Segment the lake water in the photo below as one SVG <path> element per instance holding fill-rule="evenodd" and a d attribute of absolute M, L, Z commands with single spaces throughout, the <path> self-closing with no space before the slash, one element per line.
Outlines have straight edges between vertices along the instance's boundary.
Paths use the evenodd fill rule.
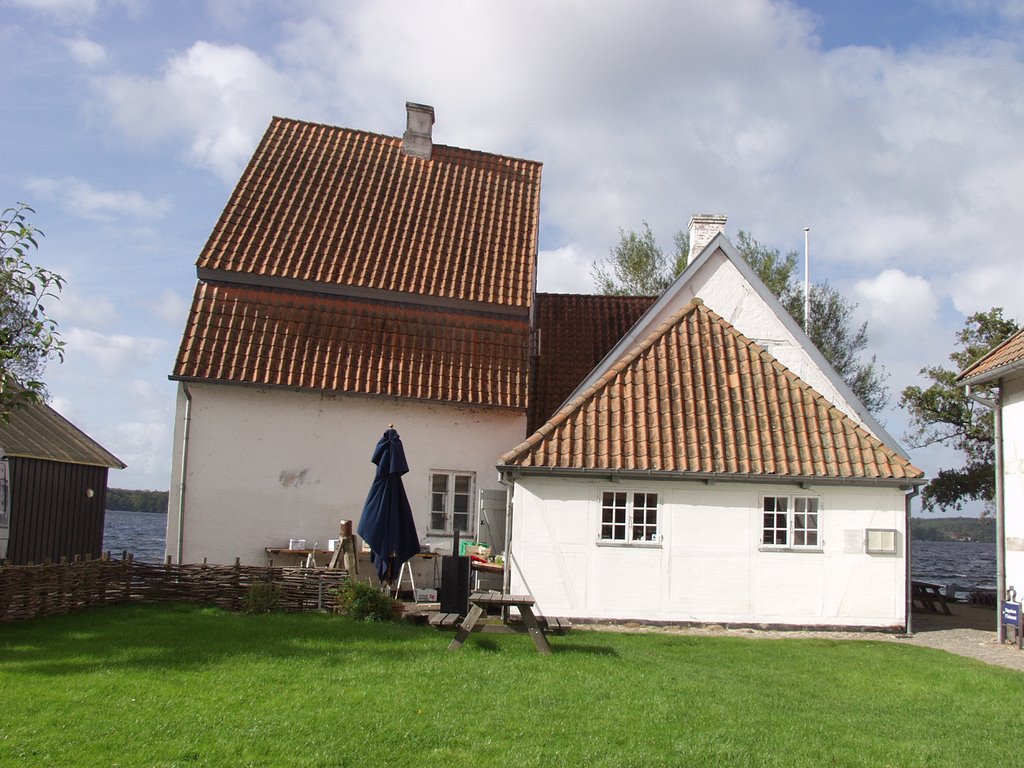
<path fill-rule="evenodd" d="M 162 563 L 164 559 L 166 534 L 166 514 L 126 511 L 106 510 L 102 551 L 109 551 L 112 557 L 120 557 L 123 550 L 131 553 L 138 562 Z"/>
<path fill-rule="evenodd" d="M 943 541 L 913 541 L 912 546 L 912 578 L 941 584 L 957 584 L 960 588 L 957 592 L 967 592 L 973 587 L 995 590 L 996 556 L 995 543 Z"/>
<path fill-rule="evenodd" d="M 945 585 L 956 583 L 964 593 L 975 587 L 995 589 L 995 543 L 914 541 L 912 547 L 912 578 Z M 106 514 L 103 549 L 118 557 L 123 550 L 132 553 L 138 561 L 161 563 L 165 555 L 166 515 L 162 514 L 107 510 Z"/>

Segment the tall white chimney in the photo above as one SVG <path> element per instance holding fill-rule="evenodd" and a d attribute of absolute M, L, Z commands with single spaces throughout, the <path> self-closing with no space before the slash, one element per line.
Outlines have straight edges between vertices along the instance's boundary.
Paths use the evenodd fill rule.
<path fill-rule="evenodd" d="M 696 214 L 691 217 L 689 225 L 689 250 L 687 260 L 688 264 L 701 253 L 716 235 L 724 233 L 727 219 L 727 215 L 715 214 Z"/>
<path fill-rule="evenodd" d="M 403 154 L 430 160 L 432 152 L 432 127 L 435 121 L 433 106 L 407 102 L 407 128 L 403 136 L 402 147 Z"/>

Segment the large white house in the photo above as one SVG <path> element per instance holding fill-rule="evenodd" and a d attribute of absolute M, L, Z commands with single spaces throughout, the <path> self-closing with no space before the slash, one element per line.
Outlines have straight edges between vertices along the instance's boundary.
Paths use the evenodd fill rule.
<path fill-rule="evenodd" d="M 1024 598 L 1024 329 L 964 370 L 958 379 L 973 394 L 980 388 L 982 399 L 993 408 L 996 427 L 996 500 L 997 544 L 997 590 L 1001 600 L 1007 598 L 1007 591 L 1012 589 L 1018 602 Z"/>
<path fill-rule="evenodd" d="M 542 611 L 574 618 L 886 627 L 904 626 L 908 607 L 906 498 L 922 477 L 814 348 L 724 236 L 724 216 L 697 216 L 691 224 L 692 262 L 660 298 L 538 294 L 535 287 L 541 164 L 433 143 L 432 108 L 408 104 L 408 131 L 400 138 L 274 117 L 197 261 L 197 289 L 172 376 L 179 384 L 167 551 L 179 561 L 265 562 L 266 550 L 299 538 L 311 545 L 336 537 L 339 519 L 357 520 L 373 476 L 372 449 L 390 423 L 401 433 L 411 470 L 404 480 L 422 540 L 442 550 L 455 530 L 507 550 L 510 587 L 533 593 Z"/>
<path fill-rule="evenodd" d="M 480 498 L 501 490 L 494 467 L 498 456 L 526 435 L 541 167 L 539 163 L 433 143 L 433 108 L 408 104 L 408 129 L 402 138 L 274 117 L 197 260 L 198 284 L 172 376 L 179 383 L 167 550 L 177 561 L 266 562 L 266 547 L 284 547 L 294 538 L 325 548 L 342 519 L 357 521 L 375 470 L 369 459 L 381 434 L 392 423 L 402 437 L 411 470 L 404 480 L 422 538 L 443 545 L 457 528 L 465 536 L 503 537 L 504 503 L 479 526 Z"/>

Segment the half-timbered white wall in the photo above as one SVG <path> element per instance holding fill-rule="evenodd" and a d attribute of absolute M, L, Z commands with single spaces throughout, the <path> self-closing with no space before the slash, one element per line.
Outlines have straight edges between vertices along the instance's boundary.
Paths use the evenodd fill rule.
<path fill-rule="evenodd" d="M 1024 597 L 1024 375 L 1005 381 L 1002 406 L 1004 523 L 1006 586 L 1016 590 L 1018 600 Z"/>
<path fill-rule="evenodd" d="M 905 494 L 898 489 L 825 486 L 798 489 L 794 486 L 670 481 L 610 483 L 597 480 L 526 476 L 515 481 L 511 558 L 512 591 L 532 593 L 542 613 L 580 619 L 820 626 L 895 627 L 905 624 Z M 821 500 L 821 551 L 770 551 L 761 546 L 763 495 L 818 495 Z M 601 495 L 604 490 L 639 490 L 658 493 L 661 542 L 658 546 L 599 543 Z M 898 530 L 896 555 L 866 555 L 864 537 L 867 527 Z"/>
<path fill-rule="evenodd" d="M 266 563 L 264 547 L 287 546 L 289 538 L 306 538 L 308 546 L 337 537 L 340 519 L 358 520 L 376 468 L 370 461 L 375 445 L 391 422 L 402 438 L 411 471 L 403 478 L 422 541 L 427 539 L 429 508 L 429 475 L 431 470 L 456 470 L 476 473 L 476 489 L 501 489 L 494 466 L 499 455 L 525 438 L 525 414 L 516 411 L 472 408 L 391 398 L 323 395 L 319 393 L 191 383 L 192 402 L 183 521 L 182 562 L 233 563 L 237 556 L 245 563 Z M 179 388 L 168 520 L 167 553 L 176 557 L 185 396 Z M 450 542 L 447 537 L 431 537 L 440 549 Z M 497 520 L 496 540 L 503 536 L 503 520 Z"/>

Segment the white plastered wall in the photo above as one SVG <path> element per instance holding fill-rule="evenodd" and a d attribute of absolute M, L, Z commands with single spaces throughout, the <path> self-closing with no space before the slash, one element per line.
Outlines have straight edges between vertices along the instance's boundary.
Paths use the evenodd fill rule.
<path fill-rule="evenodd" d="M 525 415 L 519 411 L 473 408 L 400 399 L 326 395 L 318 393 L 206 384 L 189 384 L 192 400 L 183 521 L 182 562 L 233 563 L 237 556 L 245 563 L 266 564 L 265 547 L 286 546 L 291 538 L 305 539 L 311 548 L 317 540 L 324 549 L 328 540 L 338 536 L 339 520 L 351 520 L 356 528 L 376 468 L 370 461 L 375 445 L 392 422 L 402 439 L 411 471 L 403 478 L 421 540 L 430 540 L 439 550 L 450 544 L 450 537 L 428 537 L 430 470 L 453 470 L 475 472 L 476 489 L 501 489 L 495 468 L 497 456 L 524 439 Z M 166 551 L 176 558 L 185 396 L 179 384 Z M 417 559 L 421 571 L 433 568 Z"/>
<path fill-rule="evenodd" d="M 721 316 L 741 333 L 762 346 L 779 361 L 861 426 L 871 431 L 855 410 L 813 360 L 805 349 L 747 281 L 722 250 L 718 249 L 686 280 L 675 304 L 650 319 L 646 326 L 651 332 L 693 298 L 700 298 L 708 307 Z"/>
<path fill-rule="evenodd" d="M 803 490 L 793 486 L 669 481 L 612 483 L 595 480 L 526 476 L 515 481 L 511 557 L 512 591 L 532 593 L 542 613 L 580 619 L 820 626 L 897 627 L 905 622 L 905 494 L 897 489 L 824 486 Z M 772 551 L 761 548 L 762 496 L 767 495 L 813 494 L 821 498 L 821 551 Z M 640 490 L 659 493 L 660 547 L 598 544 L 601 492 L 605 490 Z M 866 528 L 897 529 L 897 555 L 868 555 L 863 548 Z"/>
<path fill-rule="evenodd" d="M 1003 456 L 1003 485 L 1006 586 L 1016 590 L 1018 600 L 1024 598 L 1024 376 L 1020 376 L 1006 382 L 1004 386 L 1002 412 Z"/>

